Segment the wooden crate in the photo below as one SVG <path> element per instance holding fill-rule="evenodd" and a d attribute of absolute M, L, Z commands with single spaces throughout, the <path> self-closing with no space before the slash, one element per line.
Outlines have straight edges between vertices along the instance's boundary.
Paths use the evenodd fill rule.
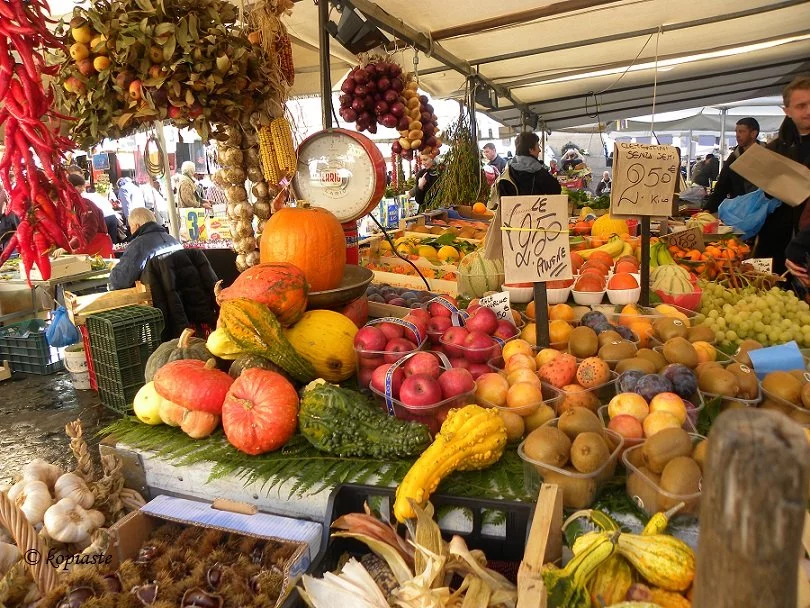
<path fill-rule="evenodd" d="M 10 367 L 9 362 L 4 360 L 0 366 L 0 382 L 11 378 L 12 372 Z"/>
<path fill-rule="evenodd" d="M 57 279 L 80 274 L 86 273 L 92 270 L 91 264 L 89 256 L 83 255 L 66 255 L 58 258 L 51 259 L 51 274 L 50 279 Z M 35 281 L 41 281 L 43 278 L 38 267 L 34 266 L 31 270 L 30 276 L 30 280 Z M 20 279 L 27 279 L 24 266 L 20 265 Z"/>
<path fill-rule="evenodd" d="M 121 290 L 117 290 L 105 293 L 78 296 L 70 292 L 64 293 L 65 306 L 68 312 L 70 320 L 77 326 L 84 325 L 88 315 L 126 306 L 137 305 L 152 306 L 151 293 L 149 287 L 137 281 L 135 287 Z"/>
<path fill-rule="evenodd" d="M 525 547 L 524 558 L 520 566 L 517 579 L 518 587 L 518 595 L 517 608 L 546 608 L 547 604 L 546 590 L 541 575 L 542 566 L 546 563 L 558 563 L 562 555 L 562 526 L 563 522 L 562 491 L 555 485 L 543 484 L 539 493 L 529 536 Z"/>

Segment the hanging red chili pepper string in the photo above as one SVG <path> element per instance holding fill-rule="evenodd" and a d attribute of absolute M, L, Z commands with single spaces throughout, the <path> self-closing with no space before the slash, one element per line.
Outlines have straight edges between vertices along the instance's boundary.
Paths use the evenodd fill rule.
<path fill-rule="evenodd" d="M 69 119 L 51 109 L 54 94 L 43 84 L 42 75 L 55 75 L 59 65 L 47 66 L 43 54 L 47 50 L 59 49 L 64 52 L 64 45 L 47 27 L 56 22 L 49 18 L 50 9 L 46 0 L 0 0 L 0 124 L 5 126 L 5 151 L 0 161 L 0 183 L 9 195 L 8 210 L 18 216 L 21 224 L 0 257 L 1 266 L 15 250 L 19 251 L 27 274 L 36 263 L 44 279 L 50 278 L 49 252 L 54 246 L 67 249 L 71 237 L 77 237 L 83 246 L 83 237 L 76 218 L 76 212 L 84 207 L 81 196 L 69 182 L 63 164 L 64 154 L 76 147 L 68 138 L 55 134 L 45 121 Z"/>

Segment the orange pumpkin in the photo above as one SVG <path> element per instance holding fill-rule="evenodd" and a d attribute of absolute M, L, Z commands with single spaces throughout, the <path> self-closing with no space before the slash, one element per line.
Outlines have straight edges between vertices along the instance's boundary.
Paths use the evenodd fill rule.
<path fill-rule="evenodd" d="M 289 207 L 280 209 L 265 224 L 260 243 L 260 259 L 261 263 L 278 262 L 285 262 L 295 265 L 303 271 L 310 286 L 310 291 L 315 292 L 333 289 L 339 286 L 342 280 L 346 262 L 346 242 L 344 233 L 340 223 L 332 213 L 322 208 L 304 206 L 293 208 Z"/>

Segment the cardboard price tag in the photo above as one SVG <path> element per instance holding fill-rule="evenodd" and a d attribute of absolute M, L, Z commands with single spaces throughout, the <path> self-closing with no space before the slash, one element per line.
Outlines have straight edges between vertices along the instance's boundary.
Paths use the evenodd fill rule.
<path fill-rule="evenodd" d="M 564 195 L 552 195 L 550 196 L 527 196 L 505 197 L 501 198 L 501 225 L 505 275 L 507 283 L 541 282 L 572 278 L 572 273 L 568 232 L 568 198 Z"/>
<path fill-rule="evenodd" d="M 648 216 L 668 216 L 672 214 L 675 190 L 680 173 L 680 159 L 678 150 L 674 146 L 619 142 L 614 145 L 614 157 L 613 180 L 610 211 L 611 215 Z"/>
<path fill-rule="evenodd" d="M 688 229 L 675 232 L 667 236 L 667 243 L 671 245 L 676 245 L 687 250 L 695 249 L 702 252 L 705 246 L 703 238 L 703 233 L 701 227 L 694 227 Z"/>
<path fill-rule="evenodd" d="M 492 309 L 495 313 L 498 320 L 506 319 L 514 325 L 515 323 L 513 315 L 511 313 L 510 294 L 507 292 L 501 292 L 479 298 L 479 306 Z"/>
<path fill-rule="evenodd" d="M 744 261 L 745 263 L 749 263 L 757 270 L 765 273 L 772 274 L 773 270 L 773 258 L 752 258 Z"/>

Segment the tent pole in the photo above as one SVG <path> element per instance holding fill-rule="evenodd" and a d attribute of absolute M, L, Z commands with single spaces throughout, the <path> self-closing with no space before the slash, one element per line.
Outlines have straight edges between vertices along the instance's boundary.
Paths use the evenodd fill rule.
<path fill-rule="evenodd" d="M 720 164 L 722 168 L 722 166 L 726 157 L 727 148 L 726 141 L 726 123 L 728 108 L 722 108 L 721 111 L 720 139 Z"/>
<path fill-rule="evenodd" d="M 691 181 L 692 171 L 692 145 L 693 131 L 690 129 L 688 132 L 688 139 L 687 162 L 687 181 Z"/>
<path fill-rule="evenodd" d="M 156 131 L 159 144 L 161 148 L 164 152 L 163 156 L 164 184 L 166 188 L 166 197 L 169 216 L 170 232 L 173 237 L 179 240 L 179 218 L 171 182 L 171 169 L 169 164 L 168 151 L 166 147 L 166 142 L 163 122 L 158 120 L 153 123 Z"/>
<path fill-rule="evenodd" d="M 324 129 L 328 129 L 332 127 L 332 90 L 330 56 L 330 35 L 326 28 L 329 18 L 329 8 L 330 4 L 328 0 L 320 0 L 318 4 L 319 38 L 320 69 L 321 93 L 322 125 Z"/>

